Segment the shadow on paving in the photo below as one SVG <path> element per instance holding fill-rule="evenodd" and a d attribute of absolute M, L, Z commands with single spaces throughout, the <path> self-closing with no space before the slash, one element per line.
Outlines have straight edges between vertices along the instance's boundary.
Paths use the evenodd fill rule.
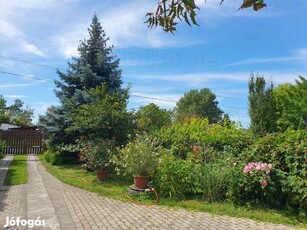
<path fill-rule="evenodd" d="M 0 212 L 1 214 L 4 210 L 4 207 L 8 205 L 3 202 L 6 200 L 10 187 L 11 186 L 4 186 L 4 181 L 9 167 L 12 161 L 12 156 L 11 158 L 7 158 L 6 156 L 0 160 Z"/>

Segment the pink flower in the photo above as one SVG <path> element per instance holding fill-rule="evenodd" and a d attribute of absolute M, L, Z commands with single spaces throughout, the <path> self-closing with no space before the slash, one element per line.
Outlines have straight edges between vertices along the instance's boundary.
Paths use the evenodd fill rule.
<path fill-rule="evenodd" d="M 248 166 L 245 166 L 243 171 L 244 173 L 248 173 L 250 170 Z"/>
<path fill-rule="evenodd" d="M 268 181 L 264 180 L 265 181 L 261 181 L 260 184 L 263 186 L 267 186 L 268 185 Z"/>
<path fill-rule="evenodd" d="M 256 170 L 261 170 L 262 166 L 263 165 L 259 162 L 257 163 L 256 164 Z"/>

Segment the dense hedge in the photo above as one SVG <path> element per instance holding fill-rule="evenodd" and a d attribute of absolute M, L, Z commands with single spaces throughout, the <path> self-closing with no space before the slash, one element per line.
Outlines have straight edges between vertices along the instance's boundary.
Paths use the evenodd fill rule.
<path fill-rule="evenodd" d="M 228 148 L 235 150 L 236 153 L 241 152 L 245 148 L 250 145 L 253 141 L 253 137 L 251 133 L 247 131 L 232 123 L 210 124 L 207 119 L 199 118 L 187 118 L 183 121 L 174 122 L 170 127 L 165 127 L 155 134 L 158 138 L 161 144 L 170 149 L 175 156 L 183 159 L 187 159 L 187 155 L 190 151 L 192 146 L 199 145 L 197 146 L 202 146 L 206 149 L 210 148 L 214 151 L 223 151 Z"/>

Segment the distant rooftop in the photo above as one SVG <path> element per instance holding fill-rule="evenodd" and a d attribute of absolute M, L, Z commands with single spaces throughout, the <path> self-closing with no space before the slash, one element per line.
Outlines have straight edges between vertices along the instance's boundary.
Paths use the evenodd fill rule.
<path fill-rule="evenodd" d="M 19 128 L 19 126 L 14 125 L 10 124 L 6 124 L 4 123 L 0 125 L 0 130 L 7 130 L 13 128 Z"/>

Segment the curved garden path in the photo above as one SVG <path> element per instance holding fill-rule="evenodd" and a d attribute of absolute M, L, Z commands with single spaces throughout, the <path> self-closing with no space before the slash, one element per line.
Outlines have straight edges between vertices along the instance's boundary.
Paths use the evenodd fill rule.
<path fill-rule="evenodd" d="M 104 197 L 64 184 L 47 172 L 41 164 L 36 156 L 28 156 L 27 162 L 28 166 L 29 180 L 26 185 L 11 186 L 9 187 L 2 186 L 6 170 L 12 158 L 11 156 L 7 156 L 0 161 L 0 229 L 3 228 L 5 217 L 10 216 L 18 216 L 29 219 L 35 219 L 39 217 L 46 220 L 46 226 L 43 228 L 31 228 L 34 229 L 60 229 L 64 230 L 85 229 L 160 229 L 198 229 L 211 230 L 219 229 L 236 230 L 245 229 L 286 230 L 297 229 L 282 225 L 277 225 L 240 218 L 235 218 L 223 216 L 215 216 L 211 214 L 181 210 L 173 210 L 157 206 L 148 207 L 119 201 Z M 8 228 L 11 229 L 23 229 L 21 228 Z"/>

